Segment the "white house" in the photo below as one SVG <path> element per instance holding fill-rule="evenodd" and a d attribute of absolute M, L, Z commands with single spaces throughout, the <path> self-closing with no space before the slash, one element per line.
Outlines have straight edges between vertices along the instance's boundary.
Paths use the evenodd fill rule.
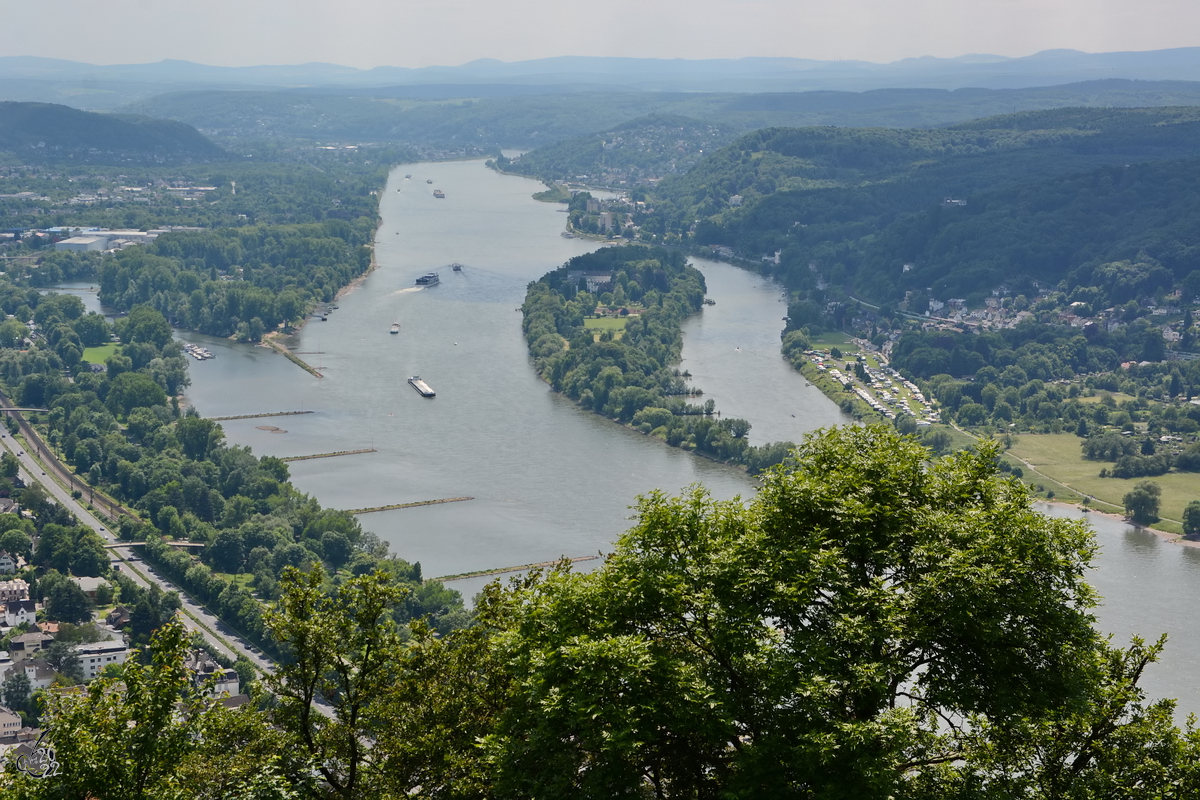
<path fill-rule="evenodd" d="M 0 574 L 10 574 L 15 572 L 17 568 L 17 562 L 15 558 L 5 550 L 0 550 Z"/>
<path fill-rule="evenodd" d="M 36 606 L 35 601 L 28 599 L 22 600 L 10 600 L 5 605 L 5 626 L 14 627 L 27 623 L 32 624 L 36 621 Z"/>
<path fill-rule="evenodd" d="M 119 641 L 108 641 L 91 644 L 80 644 L 76 648 L 86 681 L 96 678 L 104 668 L 112 664 L 123 664 L 129 655 L 128 649 L 124 643 Z"/>
<path fill-rule="evenodd" d="M 36 658 L 24 662 L 22 666 L 30 682 L 31 692 L 51 688 L 57 676 L 56 672 L 44 659 Z"/>

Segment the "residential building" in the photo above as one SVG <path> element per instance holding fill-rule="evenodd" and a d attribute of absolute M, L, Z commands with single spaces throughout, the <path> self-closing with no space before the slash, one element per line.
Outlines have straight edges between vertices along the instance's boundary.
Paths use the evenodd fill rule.
<path fill-rule="evenodd" d="M 57 677 L 57 673 L 43 658 L 34 658 L 23 662 L 22 667 L 30 682 L 31 690 L 36 691 L 47 689 L 51 687 Z"/>
<path fill-rule="evenodd" d="M 92 680 L 102 672 L 104 668 L 112 664 L 123 664 L 130 653 L 125 644 L 119 641 L 108 641 L 91 644 L 79 644 L 76 648 L 86 680 Z"/>
<path fill-rule="evenodd" d="M 15 740 L 16 737 L 22 726 L 21 718 L 18 714 L 3 706 L 0 706 L 0 740 Z"/>
<path fill-rule="evenodd" d="M 54 640 L 52 636 L 38 631 L 17 635 L 11 639 L 9 653 L 14 662 L 22 662 L 33 657 L 40 651 L 47 648 Z"/>
<path fill-rule="evenodd" d="M 11 574 L 15 572 L 17 568 L 17 562 L 16 557 L 10 554 L 5 550 L 0 550 L 0 574 Z"/>
<path fill-rule="evenodd" d="M 29 586 L 27 582 L 21 579 L 12 579 L 0 581 L 0 602 L 5 602 L 29 599 Z"/>
<path fill-rule="evenodd" d="M 92 600 L 95 600 L 98 589 L 103 586 L 111 586 L 108 582 L 102 578 L 96 577 L 77 577 L 71 576 L 70 580 L 78 585 L 83 592 Z"/>
<path fill-rule="evenodd" d="M 16 664 L 10 656 L 8 651 L 0 651 L 0 683 L 2 683 L 7 677 L 10 671 Z"/>
<path fill-rule="evenodd" d="M 33 624 L 36 620 L 36 602 L 29 599 L 7 601 L 5 605 L 5 625 L 10 628 L 25 624 Z"/>
<path fill-rule="evenodd" d="M 112 628 L 119 629 L 129 624 L 131 617 L 129 610 L 123 606 L 118 605 L 111 610 L 105 617 L 106 624 Z"/>
<path fill-rule="evenodd" d="M 215 681 L 210 696 L 219 697 L 226 695 L 232 697 L 237 695 L 239 690 L 239 679 L 236 671 L 222 667 L 213 660 L 210 654 L 202 650 L 193 650 L 185 662 L 187 669 L 192 672 L 194 681 L 198 686 L 210 681 Z"/>

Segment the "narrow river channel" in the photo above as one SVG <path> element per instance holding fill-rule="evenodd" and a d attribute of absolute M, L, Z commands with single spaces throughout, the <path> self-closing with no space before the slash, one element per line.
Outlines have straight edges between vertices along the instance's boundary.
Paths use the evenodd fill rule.
<path fill-rule="evenodd" d="M 189 333 L 181 337 L 212 349 L 217 359 L 193 364 L 188 398 L 206 417 L 304 409 L 309 415 L 224 422 L 228 441 L 279 457 L 373 447 L 374 453 L 291 463 L 295 485 L 328 506 L 346 509 L 469 495 L 470 501 L 364 515 L 360 521 L 406 559 L 420 562 L 429 577 L 605 552 L 625 527 L 636 495 L 657 488 L 674 493 L 697 481 L 719 498 L 753 494 L 755 483 L 746 474 L 667 446 L 584 411 L 550 392 L 532 371 L 520 329 L 520 307 L 527 283 L 597 243 L 562 237 L 562 207 L 532 201 L 537 182 L 489 172 L 480 161 L 405 165 L 393 173 L 382 199 L 377 246 L 378 270 L 339 303 L 326 322 L 311 321 L 292 345 L 327 376 L 318 380 L 271 351 Z M 698 259 L 715 303 L 685 324 L 683 365 L 724 414 L 748 418 L 754 443 L 801 437 L 805 431 L 846 421 L 835 406 L 782 361 L 777 347 L 785 309 L 780 289 L 752 273 Z M 1144 683 L 1154 696 L 1180 697 L 1182 712 L 1200 711 L 1200 692 L 1193 685 L 1200 659 L 1200 640 L 1191 636 L 1191 611 L 1200 593 L 1200 551 L 1175 547 L 1113 520 L 1091 515 L 1102 550 L 1091 578 L 1106 600 L 1098 613 L 1101 628 L 1123 643 L 1132 634 L 1172 634 L 1164 662 L 1150 670 Z M 421 399 L 405 382 L 417 373 L 438 392 L 434 400 Z M 441 272 L 440 286 L 418 290 L 413 281 L 431 269 Z M 470 598 L 483 579 L 450 583 Z M 1047 513 L 1079 515 L 1072 509 L 1047 505 Z M 393 322 L 401 324 L 400 335 L 388 335 Z"/>

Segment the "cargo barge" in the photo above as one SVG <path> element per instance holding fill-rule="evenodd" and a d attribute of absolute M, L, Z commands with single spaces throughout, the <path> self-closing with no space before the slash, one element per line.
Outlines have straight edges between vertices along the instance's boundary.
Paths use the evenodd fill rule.
<path fill-rule="evenodd" d="M 436 397 L 434 390 L 419 376 L 415 375 L 408 378 L 408 382 L 422 397 L 431 398 Z"/>
<path fill-rule="evenodd" d="M 438 272 L 430 272 L 416 279 L 416 285 L 421 286 L 431 286 L 436 285 L 440 282 L 440 278 Z"/>

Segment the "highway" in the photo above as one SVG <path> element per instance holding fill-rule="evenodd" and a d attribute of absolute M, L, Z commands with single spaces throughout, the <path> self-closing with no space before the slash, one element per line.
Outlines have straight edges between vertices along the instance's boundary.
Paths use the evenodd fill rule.
<path fill-rule="evenodd" d="M 189 629 L 200 633 L 212 648 L 230 658 L 244 655 L 263 673 L 272 672 L 275 665 L 268 657 L 151 566 L 143 561 L 128 547 L 109 547 L 112 563 L 120 565 L 121 572 L 145 589 L 154 584 L 164 591 L 178 593 L 182 606 L 181 619 Z M 7 430 L 0 429 L 0 446 L 16 455 L 20 463 L 22 480 L 28 485 L 32 482 L 40 483 L 54 501 L 70 510 L 82 524 L 90 527 L 109 542 L 119 542 L 117 536 L 108 529 L 108 523 L 93 515 L 82 501 L 76 501 L 55 477 L 47 474 L 48 469 L 56 473 L 63 484 L 72 485 L 72 477 L 52 455 L 41 449 L 41 459 L 34 458 Z M 27 441 L 36 448 L 38 440 L 30 436 L 28 424 L 18 417 Z"/>

